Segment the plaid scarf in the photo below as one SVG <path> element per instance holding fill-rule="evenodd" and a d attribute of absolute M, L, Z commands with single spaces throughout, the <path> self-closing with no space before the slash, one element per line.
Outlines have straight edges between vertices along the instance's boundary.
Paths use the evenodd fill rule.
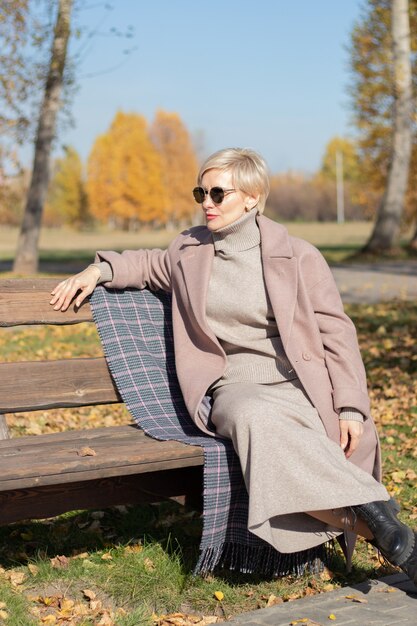
<path fill-rule="evenodd" d="M 230 441 L 203 434 L 192 421 L 186 409 L 176 377 L 171 316 L 171 296 L 167 293 L 133 289 L 117 290 L 99 286 L 92 295 L 90 301 L 108 365 L 121 396 L 137 424 L 145 433 L 158 440 L 176 440 L 191 445 L 201 446 L 204 450 L 203 529 L 200 547 L 200 556 L 195 568 L 195 573 L 205 574 L 220 566 L 246 573 L 255 573 L 272 576 L 303 573 L 307 567 L 317 571 L 326 557 L 326 546 L 289 554 L 282 554 L 247 530 L 248 498 L 238 458 Z"/>

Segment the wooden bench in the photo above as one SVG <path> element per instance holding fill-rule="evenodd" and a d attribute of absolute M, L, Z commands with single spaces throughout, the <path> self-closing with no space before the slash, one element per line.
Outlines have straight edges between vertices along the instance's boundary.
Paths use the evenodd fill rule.
<path fill-rule="evenodd" d="M 152 502 L 171 497 L 181 502 L 192 498 L 195 502 L 201 493 L 203 456 L 202 449 L 177 442 L 162 442 L 151 439 L 133 424 L 127 425 L 10 438 L 5 414 L 68 407 L 78 407 L 121 402 L 103 357 L 14 363 L 0 363 L 0 525 L 30 518 L 46 518 L 74 509 L 97 508 L 120 504 Z M 90 306 L 85 302 L 77 312 L 72 306 L 66 313 L 57 312 L 49 305 L 50 293 L 59 279 L 12 279 L 0 281 L 0 327 L 7 327 L 40 324 L 74 324 L 93 321 Z M 83 448 L 91 448 L 96 455 L 84 456 Z M 14 332 L 10 328 L 1 332 Z"/>

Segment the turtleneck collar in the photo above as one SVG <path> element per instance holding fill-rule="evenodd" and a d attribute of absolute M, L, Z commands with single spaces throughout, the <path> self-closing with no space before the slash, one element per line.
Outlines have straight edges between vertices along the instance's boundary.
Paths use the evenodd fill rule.
<path fill-rule="evenodd" d="M 218 230 L 212 232 L 213 241 L 216 252 L 229 253 L 240 252 L 260 245 L 260 232 L 256 221 L 257 209 L 254 208 L 232 223 Z"/>

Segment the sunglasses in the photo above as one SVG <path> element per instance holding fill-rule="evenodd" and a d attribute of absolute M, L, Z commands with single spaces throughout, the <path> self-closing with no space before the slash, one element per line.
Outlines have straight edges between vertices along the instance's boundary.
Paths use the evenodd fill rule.
<path fill-rule="evenodd" d="M 206 195 L 210 195 L 210 197 L 214 203 L 218 205 L 222 203 L 226 194 L 231 193 L 236 191 L 236 189 L 224 189 L 220 187 L 215 186 L 208 191 L 201 187 L 195 187 L 193 190 L 193 195 L 196 202 L 200 204 L 204 202 Z"/>

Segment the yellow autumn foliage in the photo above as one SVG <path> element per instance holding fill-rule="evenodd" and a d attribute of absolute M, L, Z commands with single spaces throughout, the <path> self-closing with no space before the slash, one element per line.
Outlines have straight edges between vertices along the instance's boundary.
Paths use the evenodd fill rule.
<path fill-rule="evenodd" d="M 108 132 L 98 137 L 93 147 L 88 160 L 88 169 L 87 190 L 92 213 L 97 220 L 125 229 L 134 228 L 142 224 L 160 225 L 165 223 L 167 218 L 165 189 L 162 183 L 162 168 L 160 156 L 150 140 L 145 118 L 135 113 L 126 113 L 119 111 L 116 115 Z"/>
<path fill-rule="evenodd" d="M 167 220 L 174 225 L 182 224 L 187 225 L 191 222 L 199 210 L 192 197 L 192 190 L 196 184 L 196 179 L 198 168 L 197 161 L 189 134 L 178 114 L 159 110 L 156 114 L 151 130 L 151 138 L 161 157 L 163 183 L 167 193 Z"/>

